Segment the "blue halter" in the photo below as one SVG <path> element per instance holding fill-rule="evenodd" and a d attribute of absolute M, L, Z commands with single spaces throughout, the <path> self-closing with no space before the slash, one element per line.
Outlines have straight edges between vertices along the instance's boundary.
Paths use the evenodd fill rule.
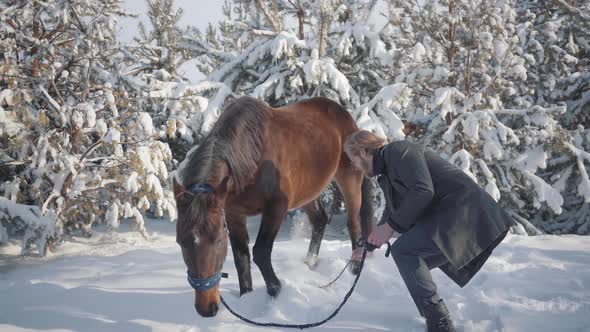
<path fill-rule="evenodd" d="M 191 272 L 187 271 L 187 279 L 189 283 L 195 290 L 203 292 L 212 288 L 216 286 L 220 281 L 223 274 L 222 272 L 218 272 L 212 276 L 208 278 L 197 278 L 191 277 L 190 273 Z"/>
<path fill-rule="evenodd" d="M 203 184 L 195 183 L 187 188 L 187 191 L 193 193 L 214 193 L 215 191 L 215 189 L 208 184 Z"/>

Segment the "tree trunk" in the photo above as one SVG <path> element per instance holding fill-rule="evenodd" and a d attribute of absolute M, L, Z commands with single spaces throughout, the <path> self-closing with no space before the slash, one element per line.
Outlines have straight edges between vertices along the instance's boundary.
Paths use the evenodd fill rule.
<path fill-rule="evenodd" d="M 278 32 L 282 30 L 282 27 L 280 23 L 280 19 L 278 13 L 275 0 L 274 2 L 273 0 L 274 13 L 269 9 L 263 1 L 264 0 L 256 0 L 256 3 L 258 7 L 262 12 L 267 19 L 267 20 L 271 25 L 272 28 L 274 32 Z"/>
<path fill-rule="evenodd" d="M 455 48 L 455 38 L 456 28 L 454 20 L 455 8 L 455 0 L 449 0 L 449 14 L 450 18 L 449 25 L 449 36 L 450 46 L 448 50 L 449 71 L 454 72 L 454 68 Z"/>
<path fill-rule="evenodd" d="M 329 24 L 329 13 L 327 13 L 325 8 L 321 7 L 320 10 L 320 32 L 319 37 L 320 35 L 319 46 L 319 56 L 320 58 L 324 56 L 325 54 L 325 41 Z"/>
<path fill-rule="evenodd" d="M 298 15 L 299 31 L 299 39 L 303 40 L 304 38 L 304 11 L 302 7 L 300 5 L 297 15 Z"/>
<path fill-rule="evenodd" d="M 324 56 L 324 45 L 325 33 L 324 22 L 324 18 L 322 18 L 320 24 L 320 32 L 319 37 L 320 35 L 319 46 L 319 56 L 320 58 Z"/>
<path fill-rule="evenodd" d="M 41 18 L 39 17 L 40 5 L 37 3 L 35 3 L 34 8 L 35 12 L 32 30 L 33 34 L 33 38 L 37 39 L 41 39 L 41 31 L 40 22 Z M 31 77 L 38 77 L 40 74 L 40 60 L 38 56 L 38 51 L 39 51 L 37 47 L 33 47 L 31 50 L 31 56 L 34 58 L 32 62 L 31 71 Z"/>

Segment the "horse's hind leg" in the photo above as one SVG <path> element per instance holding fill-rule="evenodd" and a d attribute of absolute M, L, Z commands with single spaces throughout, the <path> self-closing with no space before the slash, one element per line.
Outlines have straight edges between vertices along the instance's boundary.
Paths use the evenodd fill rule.
<path fill-rule="evenodd" d="M 229 237 L 232 249 L 235 264 L 238 275 L 240 290 L 240 295 L 247 293 L 252 291 L 252 283 L 250 263 L 250 254 L 248 244 L 249 238 L 246 226 L 246 218 L 243 216 L 238 216 L 227 214 L 226 217 L 227 225 L 229 232 Z"/>
<path fill-rule="evenodd" d="M 347 214 L 347 225 L 352 245 L 353 251 L 357 249 L 357 243 L 361 236 L 360 213 L 362 198 L 361 187 L 363 179 L 363 173 L 357 170 L 350 164 L 339 168 L 336 174 L 336 182 L 344 197 Z M 350 269 L 353 274 L 357 274 L 360 269 L 360 261 L 356 260 L 351 263 Z"/>
<path fill-rule="evenodd" d="M 319 251 L 328 219 L 319 199 L 317 199 L 302 207 L 307 215 L 312 226 L 312 231 L 310 244 L 305 262 L 310 269 L 314 269 L 317 265 L 319 255 Z"/>
<path fill-rule="evenodd" d="M 267 286 L 267 293 L 275 298 L 280 292 L 281 288 L 281 284 L 276 275 L 273 269 L 271 261 L 271 255 L 274 241 L 287 212 L 288 204 L 286 199 L 275 199 L 274 201 L 267 203 L 263 211 L 260 228 L 257 237 L 253 250 L 253 260 L 259 268 Z"/>

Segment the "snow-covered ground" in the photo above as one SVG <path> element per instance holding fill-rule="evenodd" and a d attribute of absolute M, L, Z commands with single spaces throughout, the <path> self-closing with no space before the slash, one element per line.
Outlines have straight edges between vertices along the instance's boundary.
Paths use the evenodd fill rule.
<path fill-rule="evenodd" d="M 116 234 L 108 234 L 98 230 L 91 239 L 73 238 L 45 259 L 14 257 L 20 248 L 15 242 L 0 248 L 0 331 L 252 331 L 261 329 L 243 323 L 222 308 L 216 317 L 206 319 L 197 315 L 193 307 L 193 292 L 185 281 L 185 269 L 174 235 L 174 224 L 158 221 L 150 221 L 145 224 L 152 236 L 148 242 L 135 233 L 123 230 Z M 520 331 L 525 332 L 590 331 L 590 237 L 574 236 L 549 236 L 527 237 L 509 235 L 482 270 L 465 289 L 457 287 L 439 271 L 434 271 L 434 277 L 460 331 Z M 285 223 L 274 247 L 273 258 L 275 269 L 283 284 L 283 291 L 277 299 L 271 299 L 266 293 L 260 271 L 253 265 L 254 292 L 239 299 L 237 280 L 230 249 L 224 268 L 231 278 L 222 280 L 222 294 L 239 313 L 256 320 L 297 323 L 318 321 L 329 315 L 339 303 L 353 281 L 353 276 L 346 272 L 331 288 L 321 289 L 316 286 L 329 282 L 341 270 L 350 254 L 350 245 L 343 233 L 343 221 L 335 220 L 327 229 L 327 235 L 322 245 L 320 263 L 315 271 L 310 271 L 303 261 L 309 241 L 309 226 L 300 218 Z M 316 330 L 333 331 L 423 331 L 424 327 L 391 258 L 384 258 L 382 249 L 368 259 L 357 288 L 339 315 Z M 255 234 L 258 224 L 255 219 L 249 225 L 251 234 Z"/>

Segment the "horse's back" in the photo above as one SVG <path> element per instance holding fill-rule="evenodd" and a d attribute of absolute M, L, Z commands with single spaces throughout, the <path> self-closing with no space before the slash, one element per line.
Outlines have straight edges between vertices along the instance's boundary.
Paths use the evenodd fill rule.
<path fill-rule="evenodd" d="M 288 192 L 290 208 L 298 207 L 316 198 L 329 183 L 336 173 L 343 157 L 343 144 L 346 137 L 358 129 L 350 113 L 338 103 L 326 98 L 319 97 L 305 100 L 279 108 L 273 109 L 267 128 L 269 143 L 267 147 L 267 158 L 273 160 L 281 171 L 281 187 Z"/>
<path fill-rule="evenodd" d="M 280 108 L 274 109 L 275 116 L 282 117 L 292 120 L 296 123 L 301 122 L 313 123 L 313 126 L 319 130 L 323 129 L 332 128 L 336 129 L 343 135 L 348 135 L 358 129 L 354 120 L 348 111 L 340 104 L 328 98 L 322 97 L 316 97 L 303 100 Z"/>

